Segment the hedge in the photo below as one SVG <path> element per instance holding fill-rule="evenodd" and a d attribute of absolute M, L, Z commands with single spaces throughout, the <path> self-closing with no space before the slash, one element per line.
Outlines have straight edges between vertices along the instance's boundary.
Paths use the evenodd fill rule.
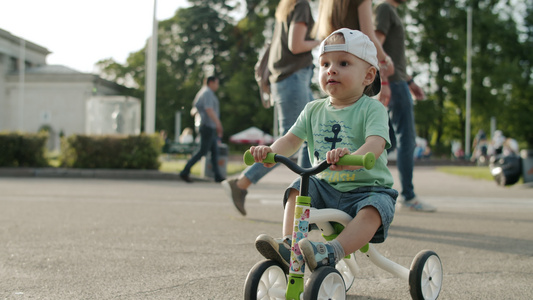
<path fill-rule="evenodd" d="M 99 136 L 73 135 L 63 139 L 61 143 L 61 150 L 60 163 L 62 167 L 81 168 L 127 169 L 158 169 L 160 165 L 158 158 L 161 153 L 162 141 L 158 135 L 143 135 L 119 136 Z"/>
<path fill-rule="evenodd" d="M 48 134 L 44 132 L 40 133 L 0 133 L 0 167 L 45 167 L 49 165 L 45 157 L 45 146 L 48 138 Z"/>

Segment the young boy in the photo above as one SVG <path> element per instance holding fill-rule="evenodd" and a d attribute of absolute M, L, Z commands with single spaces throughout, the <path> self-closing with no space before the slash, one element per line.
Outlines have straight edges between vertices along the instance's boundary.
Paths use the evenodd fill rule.
<path fill-rule="evenodd" d="M 310 178 L 309 193 L 312 199 L 311 205 L 316 208 L 335 208 L 345 211 L 354 218 L 336 239 L 327 243 L 313 242 L 303 238 L 298 244 L 311 271 L 323 265 L 333 266 L 346 255 L 354 252 L 370 242 L 379 243 L 384 241 L 394 214 L 395 204 L 398 193 L 392 188 L 393 182 L 392 176 L 387 167 L 386 155 L 381 155 L 385 149 L 390 147 L 387 109 L 377 100 L 369 97 L 379 93 L 381 85 L 378 72 L 378 63 L 375 46 L 368 37 L 359 31 L 343 28 L 334 32 L 321 43 L 319 60 L 320 68 L 319 79 L 321 88 L 329 97 L 311 102 L 307 105 L 290 131 L 271 146 L 257 146 L 250 149 L 256 162 L 261 162 L 269 152 L 274 152 L 288 157 L 296 152 L 305 139 L 308 143 L 310 157 L 313 164 L 324 159 L 331 164 L 330 168 Z M 296 197 L 299 193 L 300 179 L 296 179 L 289 187 L 284 196 L 285 208 L 283 224 L 283 239 L 275 239 L 266 235 L 260 235 L 256 240 L 256 248 L 264 257 L 278 261 L 287 273 L 289 269 L 290 247 Z M 376 157 L 376 163 L 373 169 L 367 170 L 360 167 L 335 165 L 339 158 L 347 154 L 363 155 L 372 151 Z M 274 164 L 264 164 L 270 168 Z"/>

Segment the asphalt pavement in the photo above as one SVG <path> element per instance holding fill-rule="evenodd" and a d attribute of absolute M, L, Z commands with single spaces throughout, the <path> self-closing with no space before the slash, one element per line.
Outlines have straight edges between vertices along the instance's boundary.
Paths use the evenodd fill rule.
<path fill-rule="evenodd" d="M 260 183 L 251 187 L 246 201 L 247 217 L 241 216 L 223 192 L 221 186 L 211 180 L 198 178 L 191 184 L 182 182 L 176 174 L 164 174 L 154 171 L 73 170 L 47 169 L 0 169 L 0 299 L 242 299 L 244 281 L 249 270 L 261 257 L 254 248 L 255 237 L 262 233 L 280 236 L 282 215 L 281 196 L 286 186 L 295 176 L 281 165 L 267 175 Z M 439 208 L 434 214 L 398 210 L 385 243 L 375 245 L 383 255 L 408 268 L 416 254 L 423 249 L 431 249 L 440 256 L 444 270 L 444 281 L 439 299 L 533 299 L 533 190 L 530 185 L 498 186 L 495 182 L 441 173 L 433 166 L 415 167 L 415 188 L 418 196 Z M 348 299 L 410 299 L 408 283 L 374 266 L 358 252 L 356 258 L 361 269 L 348 295 Z M 391 167 L 398 188 L 397 168 Z"/>

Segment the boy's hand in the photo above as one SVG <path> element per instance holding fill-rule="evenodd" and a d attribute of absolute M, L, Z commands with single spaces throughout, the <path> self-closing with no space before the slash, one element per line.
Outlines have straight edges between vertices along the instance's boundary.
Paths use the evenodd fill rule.
<path fill-rule="evenodd" d="M 348 169 L 352 170 L 357 168 L 358 167 L 350 166 L 337 166 L 336 164 L 339 160 L 339 158 L 347 154 L 350 154 L 350 151 L 346 148 L 337 148 L 339 149 L 334 149 L 327 152 L 326 156 L 326 160 L 330 165 L 331 163 L 330 169 L 334 171 L 348 170 Z"/>
<path fill-rule="evenodd" d="M 262 163 L 265 158 L 266 160 L 267 154 L 272 152 L 272 149 L 268 146 L 252 146 L 250 149 L 250 153 L 254 156 L 254 161 L 258 163 Z M 274 166 L 276 164 L 272 163 L 263 163 L 264 166 L 269 168 Z"/>

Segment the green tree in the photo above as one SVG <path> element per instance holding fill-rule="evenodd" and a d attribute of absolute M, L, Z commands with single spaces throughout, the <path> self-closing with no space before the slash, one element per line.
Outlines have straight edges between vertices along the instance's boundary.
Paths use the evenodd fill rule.
<path fill-rule="evenodd" d="M 523 146 L 533 150 L 533 123 L 532 119 L 533 113 L 533 107 L 530 100 L 533 99 L 533 30 L 533 0 L 527 0 L 522 3 L 523 7 L 516 11 L 524 12 L 522 29 L 519 37 L 521 42 L 520 46 L 516 51 L 516 62 L 519 67 L 517 74 L 513 74 L 514 80 L 511 89 L 509 99 L 506 103 L 507 107 L 503 112 L 503 117 L 506 121 L 505 123 L 508 134 L 520 141 L 524 142 Z"/>
<path fill-rule="evenodd" d="M 272 129 L 273 117 L 273 109 L 264 109 L 259 98 L 259 90 L 254 75 L 254 67 L 258 59 L 258 53 L 263 50 L 266 41 L 272 32 L 272 22 L 277 1 L 267 0 L 247 0 L 246 5 L 246 14 L 236 25 L 228 35 L 228 59 L 222 64 L 222 68 L 228 78 L 221 88 L 224 92 L 221 101 L 223 117 L 222 121 L 225 127 L 226 139 L 232 134 L 239 132 L 251 126 L 255 126 L 267 132 Z"/>
<path fill-rule="evenodd" d="M 444 152 L 444 148 L 450 143 L 443 143 L 443 138 L 447 133 L 455 136 L 460 135 L 458 128 L 448 127 L 452 120 L 456 122 L 458 110 L 454 109 L 464 97 L 462 93 L 460 98 L 450 96 L 459 94 L 463 87 L 464 77 L 464 33 L 466 29 L 465 22 L 466 16 L 454 0 L 444 0 L 442 1 L 426 1 L 413 3 L 405 13 L 410 17 L 405 17 L 408 34 L 408 57 L 414 69 L 427 74 L 429 79 L 430 88 L 427 92 L 428 98 L 426 102 L 418 102 L 415 107 L 415 112 L 418 134 L 425 138 L 433 144 L 436 152 Z M 447 106 L 448 100 L 456 104 Z M 454 24 L 453 28 L 449 24 Z M 430 66 L 425 68 L 421 66 Z"/>
<path fill-rule="evenodd" d="M 266 129 L 272 128 L 272 110 L 266 110 L 260 105 L 258 88 L 254 78 L 254 68 L 258 55 L 265 42 L 263 32 L 272 18 L 277 2 L 272 0 L 246 0 L 246 15 L 238 22 L 234 21 L 231 14 L 236 7 L 230 5 L 236 1 L 216 0 L 190 0 L 191 7 L 178 9 L 172 18 L 159 22 L 158 33 L 157 85 L 156 108 L 156 130 L 166 130 L 172 137 L 174 133 L 174 121 L 176 111 L 182 111 L 182 127 L 193 127 L 193 120 L 189 113 L 194 97 L 201 86 L 205 75 L 217 75 L 220 79 L 221 85 L 218 94 L 221 104 L 221 117 L 225 132 L 225 141 L 232 134 L 253 125 Z M 135 96 L 144 99 L 145 81 L 145 48 L 131 54 L 123 66 L 111 60 L 104 60 L 99 63 L 105 78 L 121 83 L 132 83 L 136 87 Z"/>
<path fill-rule="evenodd" d="M 421 124 L 420 113 L 427 111 L 427 104 L 417 107 L 417 121 L 419 132 L 421 127 L 430 128 L 425 134 L 431 135 L 431 141 L 437 149 L 443 148 L 455 139 L 465 141 L 465 133 L 466 31 L 466 9 L 469 4 L 473 9 L 472 94 L 471 120 L 473 133 L 482 128 L 488 131 L 491 117 L 496 116 L 500 128 L 508 135 L 520 135 L 512 124 L 517 120 L 504 112 L 509 112 L 511 107 L 525 108 L 517 105 L 521 101 L 513 95 L 516 89 L 530 89 L 530 79 L 526 73 L 531 74 L 527 69 L 525 54 L 528 48 L 519 40 L 519 30 L 513 16 L 517 3 L 511 1 L 489 0 L 462 1 L 458 0 L 444 0 L 442 1 L 419 1 L 411 3 L 406 17 L 407 29 L 410 33 L 408 48 L 417 55 L 413 58 L 415 65 L 421 63 L 430 67 L 421 70 L 430 78 L 429 99 L 435 102 L 434 109 L 429 111 L 433 114 L 433 122 L 427 119 Z"/>

